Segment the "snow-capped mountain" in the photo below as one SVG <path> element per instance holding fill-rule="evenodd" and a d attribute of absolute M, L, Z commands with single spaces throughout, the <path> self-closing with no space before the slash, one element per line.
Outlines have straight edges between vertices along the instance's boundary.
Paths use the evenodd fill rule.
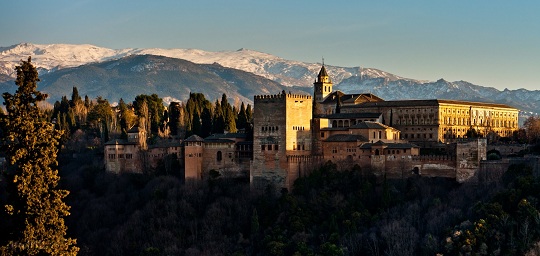
<path fill-rule="evenodd" d="M 41 73 L 46 73 L 65 68 L 83 65 L 88 63 L 101 62 L 114 59 L 118 59 L 131 55 L 156 55 L 187 60 L 199 64 L 207 64 L 218 63 L 223 66 L 253 73 L 275 81 L 287 86 L 312 86 L 314 77 L 320 69 L 321 64 L 315 63 L 310 63 L 288 60 L 272 55 L 247 49 L 242 49 L 235 51 L 212 52 L 194 49 L 167 49 L 151 48 L 145 49 L 129 48 L 116 50 L 90 45 L 55 44 L 47 45 L 24 43 L 7 47 L 0 47 L 0 73 L 15 78 L 14 68 L 22 59 L 26 60 L 30 55 L 35 65 L 39 68 Z M 381 77 L 390 81 L 403 80 L 404 78 L 379 70 L 370 68 L 327 66 L 327 70 L 331 73 L 334 84 L 339 84 L 342 80 L 352 77 L 377 78 Z"/>
<path fill-rule="evenodd" d="M 116 50 L 90 45 L 55 44 L 47 45 L 25 43 L 6 47 L 0 47 L 0 90 L 13 90 L 12 81 L 15 77 L 14 68 L 23 59 L 27 59 L 30 55 L 34 64 L 39 68 L 41 75 L 52 75 L 41 77 L 50 79 L 58 71 L 87 64 L 96 64 L 138 55 L 154 55 L 186 60 L 198 64 L 212 64 L 216 63 L 226 68 L 236 69 L 252 73 L 274 81 L 286 86 L 293 86 L 297 89 L 302 89 L 309 93 L 315 77 L 322 65 L 318 63 L 308 63 L 284 59 L 270 54 L 244 49 L 233 51 L 212 52 L 194 49 L 163 49 L 155 48 L 145 49 L 129 48 Z M 325 66 L 331 77 L 336 89 L 349 93 L 360 93 L 371 92 L 386 100 L 409 99 L 451 99 L 503 103 L 528 112 L 540 113 L 540 90 L 531 91 L 523 89 L 501 91 L 495 88 L 476 85 L 463 81 L 448 82 L 442 79 L 432 82 L 405 78 L 380 70 L 372 68 Z M 254 88 L 249 89 L 249 82 L 241 77 L 235 79 L 235 83 L 241 83 L 245 84 L 243 91 L 231 91 L 226 93 L 231 95 L 238 94 L 248 99 L 258 90 Z M 69 69 L 61 74 L 63 78 L 68 80 L 70 72 L 77 76 L 78 69 Z M 79 83 L 90 83 L 96 79 L 90 77 L 91 71 Z M 153 69 L 154 73 L 164 72 L 163 68 L 143 66 L 138 68 Z M 160 97 L 182 98 L 186 95 L 171 95 L 161 92 Z M 114 84 L 103 84 L 102 90 L 113 90 Z M 154 86 L 159 82 L 148 78 L 147 84 Z M 71 92 L 71 88 L 65 88 L 65 94 Z M 100 95 L 110 95 L 104 91 Z M 105 68 L 99 72 L 104 72 L 109 69 Z M 56 87 L 60 91 L 63 87 Z M 261 85 L 250 85 L 254 87 Z M 250 94 L 245 92 L 251 90 Z M 59 97 L 64 95 L 55 95 Z"/>

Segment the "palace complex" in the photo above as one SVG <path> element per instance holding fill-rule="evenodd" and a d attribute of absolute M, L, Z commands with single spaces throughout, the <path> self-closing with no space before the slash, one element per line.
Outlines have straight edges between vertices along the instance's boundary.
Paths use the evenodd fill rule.
<path fill-rule="evenodd" d="M 323 65 L 314 83 L 314 95 L 283 93 L 272 95 L 258 95 L 254 97 L 253 140 L 248 142 L 246 134 L 217 134 L 204 138 L 194 135 L 182 141 L 169 140 L 150 146 L 145 143 L 146 134 L 136 127 L 128 132 L 128 140 L 113 140 L 105 144 L 105 165 L 107 170 L 115 173 L 130 172 L 141 172 L 146 168 L 155 168 L 159 162 L 172 157 L 178 161 L 186 179 L 203 180 L 212 170 L 225 174 L 249 177 L 253 188 L 261 188 L 271 185 L 290 189 L 294 181 L 327 161 L 331 161 L 345 168 L 359 167 L 376 175 L 398 178 L 417 175 L 448 177 L 463 182 L 473 179 L 482 161 L 486 159 L 486 138 L 467 138 L 471 131 L 483 137 L 491 133 L 504 137 L 518 130 L 518 109 L 499 104 L 449 100 L 410 100 L 386 101 L 372 94 L 347 94 L 334 90 L 330 77 Z M 444 155 L 420 155 L 420 148 L 443 149 Z"/>

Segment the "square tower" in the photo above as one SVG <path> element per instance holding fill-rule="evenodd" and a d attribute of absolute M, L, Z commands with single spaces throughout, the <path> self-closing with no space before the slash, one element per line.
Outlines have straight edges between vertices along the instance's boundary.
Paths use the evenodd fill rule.
<path fill-rule="evenodd" d="M 320 70 L 318 74 L 317 79 L 314 83 L 314 95 L 315 99 L 313 99 L 317 102 L 321 102 L 331 93 L 332 93 L 333 88 L 332 87 L 333 85 L 324 65 L 323 65 Z"/>
<path fill-rule="evenodd" d="M 307 95 L 286 94 L 284 90 L 281 94 L 273 95 L 262 95 L 254 97 L 254 113 L 253 118 L 254 122 L 253 159 L 250 176 L 251 183 L 254 187 L 263 189 L 269 184 L 276 186 L 278 188 L 290 188 L 298 175 L 297 170 L 290 170 L 287 159 L 291 156 L 307 156 L 311 154 L 311 129 L 310 125 L 312 117 L 312 97 Z"/>

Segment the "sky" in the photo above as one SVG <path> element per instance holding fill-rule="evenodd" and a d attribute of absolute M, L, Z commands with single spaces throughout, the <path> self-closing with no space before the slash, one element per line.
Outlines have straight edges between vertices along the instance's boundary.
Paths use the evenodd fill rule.
<path fill-rule="evenodd" d="M 212 51 L 228 51 L 245 48 L 275 55 L 287 59 L 320 64 L 322 57 L 327 65 L 347 67 L 367 67 L 380 69 L 407 78 L 435 81 L 442 78 L 448 81 L 464 80 L 478 85 L 498 88 L 540 90 L 540 1 L 525 0 L 521 1 L 484 1 L 456 0 L 452 1 L 414 0 L 355 1 L 283 0 L 262 1 L 248 0 L 199 0 L 195 1 L 165 0 L 160 1 L 126 0 L 97 0 L 93 1 L 61 0 L 42 1 L 16 0 L 0 0 L 0 48 L 24 42 L 39 44 L 90 44 L 114 49 L 129 48 L 191 48 Z"/>

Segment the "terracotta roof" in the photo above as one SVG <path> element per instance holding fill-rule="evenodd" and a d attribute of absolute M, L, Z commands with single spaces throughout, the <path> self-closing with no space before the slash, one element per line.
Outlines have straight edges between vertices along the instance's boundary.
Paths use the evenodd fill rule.
<path fill-rule="evenodd" d="M 226 133 L 222 134 L 213 134 L 205 138 L 205 140 L 221 139 L 232 138 L 246 138 L 247 136 L 247 134 L 245 133 Z"/>
<path fill-rule="evenodd" d="M 180 147 L 181 145 L 180 141 L 159 141 L 153 144 L 148 146 L 150 148 L 163 148 L 176 147 Z"/>
<path fill-rule="evenodd" d="M 205 143 L 209 142 L 214 143 L 235 143 L 235 141 L 234 140 L 226 139 L 219 139 L 205 138 L 204 141 Z"/>
<path fill-rule="evenodd" d="M 327 142 L 365 142 L 370 141 L 365 138 L 365 137 L 360 135 L 346 134 L 336 134 L 329 137 L 324 141 Z"/>
<path fill-rule="evenodd" d="M 353 129 L 383 129 L 392 128 L 390 127 L 378 122 L 364 121 L 366 122 L 358 122 L 357 124 L 350 127 L 348 128 Z"/>
<path fill-rule="evenodd" d="M 381 141 L 377 141 L 376 143 L 367 143 L 363 144 L 358 148 L 365 149 L 370 149 L 375 145 L 382 145 L 386 146 L 387 149 L 401 149 L 420 148 L 417 145 L 409 143 L 385 143 Z"/>
<path fill-rule="evenodd" d="M 329 94 L 322 103 L 323 104 L 335 104 L 337 101 L 339 97 L 344 105 L 346 105 L 359 104 L 367 102 L 379 102 L 384 101 L 384 100 L 371 93 L 355 94 L 346 94 L 338 90 Z"/>
<path fill-rule="evenodd" d="M 204 139 L 197 135 L 192 135 L 183 141 L 187 142 L 204 142 Z"/>
<path fill-rule="evenodd" d="M 321 118 L 334 119 L 339 119 L 358 118 L 378 118 L 383 114 L 379 113 L 337 113 L 333 114 L 325 115 L 320 115 Z"/>
<path fill-rule="evenodd" d="M 351 108 L 374 107 L 390 107 L 413 106 L 438 106 L 442 103 L 443 104 L 470 105 L 471 106 L 484 106 L 504 108 L 514 108 L 507 105 L 501 104 L 482 102 L 459 101 L 457 100 L 432 99 L 431 99 L 424 100 L 401 100 L 391 101 L 369 102 L 365 102 L 360 104 L 354 105 L 345 105 L 341 108 Z"/>
<path fill-rule="evenodd" d="M 128 142 L 127 140 L 121 139 L 115 139 L 111 140 L 105 143 L 104 145 L 137 145 L 137 143 L 133 142 Z"/>

